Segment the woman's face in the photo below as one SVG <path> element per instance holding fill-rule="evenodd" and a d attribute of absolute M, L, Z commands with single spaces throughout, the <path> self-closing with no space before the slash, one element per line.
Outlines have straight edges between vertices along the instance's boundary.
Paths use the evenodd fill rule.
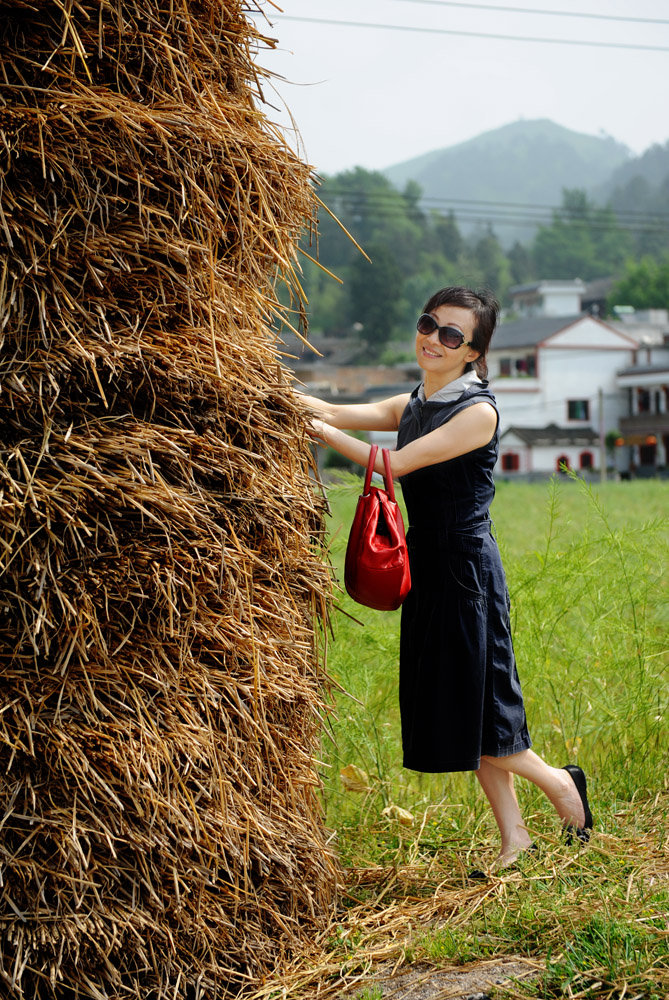
<path fill-rule="evenodd" d="M 464 336 L 464 343 L 456 349 L 450 349 L 441 344 L 437 329 L 428 335 L 416 333 L 416 355 L 419 366 L 428 374 L 439 378 L 443 376 L 443 385 L 462 375 L 467 364 L 479 357 L 479 352 L 466 345 L 472 340 L 475 324 L 475 317 L 473 311 L 459 306 L 444 304 L 435 308 L 430 314 L 439 326 L 449 326 L 461 331 Z"/>

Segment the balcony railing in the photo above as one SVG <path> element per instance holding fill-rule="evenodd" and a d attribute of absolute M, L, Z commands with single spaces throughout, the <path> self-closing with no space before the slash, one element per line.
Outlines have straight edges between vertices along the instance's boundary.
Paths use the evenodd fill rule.
<path fill-rule="evenodd" d="M 623 434 L 648 435 L 664 434 L 669 433 L 669 412 L 663 413 L 645 413 L 624 417 L 620 419 L 620 429 Z"/>

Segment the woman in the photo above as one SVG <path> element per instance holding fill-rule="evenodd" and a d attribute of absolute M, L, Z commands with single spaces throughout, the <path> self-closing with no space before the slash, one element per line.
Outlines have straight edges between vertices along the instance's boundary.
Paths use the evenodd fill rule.
<path fill-rule="evenodd" d="M 500 309 L 492 295 L 452 286 L 430 297 L 417 324 L 416 357 L 425 377 L 416 391 L 369 404 L 338 405 L 303 396 L 313 413 L 312 435 L 363 467 L 367 465 L 370 445 L 342 432 L 347 429 L 398 432 L 397 449 L 390 452 L 391 471 L 400 480 L 408 514 L 412 589 L 402 608 L 400 651 L 400 700 L 404 767 L 426 772 L 473 770 L 491 806 L 500 831 L 501 846 L 494 870 L 512 865 L 520 853 L 532 846 L 514 791 L 514 774 L 528 779 L 545 791 L 568 833 L 587 841 L 592 824 L 583 771 L 576 766 L 552 767 L 531 750 L 510 632 L 508 592 L 497 545 L 491 531 L 489 507 L 494 495 L 493 470 L 498 450 L 498 415 L 496 401 L 488 389 L 486 355 Z M 375 471 L 383 472 L 382 456 L 378 457 Z"/>

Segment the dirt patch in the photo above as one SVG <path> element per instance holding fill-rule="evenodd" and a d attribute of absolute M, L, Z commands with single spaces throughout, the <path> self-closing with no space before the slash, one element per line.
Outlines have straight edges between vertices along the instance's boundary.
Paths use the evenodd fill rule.
<path fill-rule="evenodd" d="M 370 979 L 353 994 L 347 993 L 348 997 L 360 996 L 364 989 L 369 993 L 375 988 L 380 989 L 384 1000 L 487 1000 L 493 987 L 513 979 L 535 977 L 538 973 L 537 966 L 533 963 L 517 960 L 478 963 L 461 969 L 439 969 L 424 963 L 417 963 L 392 975 L 390 968 L 386 977 L 381 969 L 378 975 Z"/>

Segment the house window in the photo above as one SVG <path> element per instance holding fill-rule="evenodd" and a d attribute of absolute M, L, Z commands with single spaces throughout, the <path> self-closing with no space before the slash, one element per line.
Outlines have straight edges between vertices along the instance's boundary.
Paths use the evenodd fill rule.
<path fill-rule="evenodd" d="M 568 419 L 575 421 L 588 421 L 590 418 L 590 405 L 589 400 L 567 400 L 568 414 Z"/>
<path fill-rule="evenodd" d="M 559 455 L 556 460 L 556 470 L 560 473 L 565 473 L 570 467 L 569 457 L 566 455 Z"/>
<path fill-rule="evenodd" d="M 580 454 L 579 459 L 579 463 L 580 469 L 592 469 L 594 466 L 593 455 L 591 451 L 585 451 Z"/>
<path fill-rule="evenodd" d="M 502 470 L 506 472 L 511 472 L 518 471 L 519 467 L 519 454 L 512 452 L 503 453 L 501 460 Z"/>
<path fill-rule="evenodd" d="M 645 389 L 637 389 L 637 411 L 639 414 L 644 413 L 649 413 L 651 406 L 651 396 L 649 391 Z"/>
<path fill-rule="evenodd" d="M 536 375 L 536 370 L 535 355 L 529 355 L 525 357 L 517 359 L 515 364 L 516 366 L 516 371 L 519 376 L 530 376 L 532 377 Z"/>
<path fill-rule="evenodd" d="M 500 366 L 499 371 L 500 377 L 536 377 L 536 359 L 534 354 L 523 357 L 514 359 L 509 357 L 500 358 Z"/>

